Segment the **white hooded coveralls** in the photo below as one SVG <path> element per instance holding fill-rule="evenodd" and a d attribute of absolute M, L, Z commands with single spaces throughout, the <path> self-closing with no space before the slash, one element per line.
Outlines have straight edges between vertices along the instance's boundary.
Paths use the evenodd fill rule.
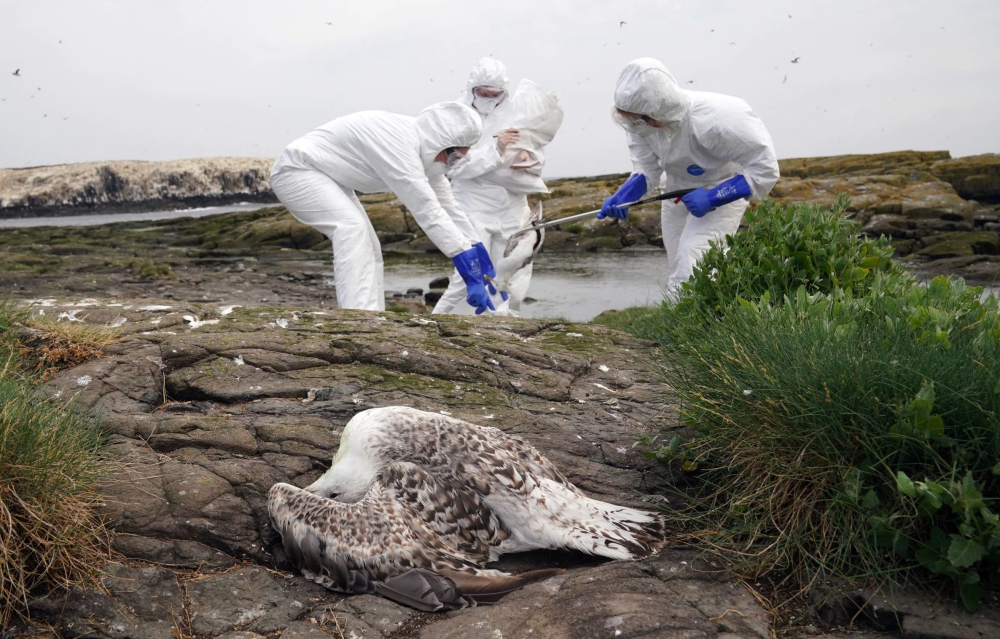
<path fill-rule="evenodd" d="M 491 58 L 483 58 L 473 68 L 459 102 L 472 106 L 474 89 L 480 85 L 506 90 L 509 94 L 487 115 L 480 114 L 483 122 L 483 133 L 479 141 L 471 148 L 466 161 L 448 172 L 455 198 L 461 209 L 465 211 L 495 266 L 501 257 L 508 237 L 520 228 L 522 219 L 528 208 L 527 194 L 513 192 L 484 180 L 483 176 L 501 167 L 504 159 L 498 150 L 495 135 L 501 132 L 500 124 L 508 119 L 508 111 L 510 106 L 509 83 L 504 64 Z M 473 309 L 465 303 L 465 284 L 456 270 L 451 276 L 448 287 L 433 309 L 434 313 L 472 314 Z M 510 279 L 508 309 L 517 312 L 530 284 L 531 268 L 531 263 Z M 499 296 L 493 300 L 499 302 Z"/>
<path fill-rule="evenodd" d="M 271 186 L 279 199 L 297 219 L 331 238 L 334 257 L 334 275 L 338 307 L 384 311 L 383 264 L 379 240 L 356 193 L 394 192 L 432 242 L 449 258 L 472 247 L 478 241 L 475 231 L 455 201 L 444 173 L 445 165 L 433 160 L 444 148 L 474 145 L 481 135 L 481 123 L 477 114 L 466 106 L 453 102 L 436 104 L 424 110 L 416 118 L 379 111 L 365 111 L 338 118 L 292 142 L 277 159 L 271 171 Z"/>
<path fill-rule="evenodd" d="M 660 185 L 665 192 L 687 188 L 714 186 L 741 173 L 752 189 L 754 202 L 765 198 L 779 178 L 778 164 L 770 135 L 761 120 L 742 99 L 720 94 L 682 90 L 666 67 L 656 59 L 642 58 L 629 62 L 617 80 L 614 99 L 617 109 L 648 116 L 664 124 L 666 128 L 651 128 L 652 134 L 642 137 L 626 132 L 634 173 L 645 174 L 649 189 Z M 689 279 L 697 262 L 708 248 L 710 241 L 720 241 L 737 230 L 749 202 L 741 199 L 719 207 L 700 218 L 691 215 L 684 204 L 670 200 L 664 202 L 661 211 L 662 235 L 668 259 L 667 296 L 676 297 L 682 283 Z"/>

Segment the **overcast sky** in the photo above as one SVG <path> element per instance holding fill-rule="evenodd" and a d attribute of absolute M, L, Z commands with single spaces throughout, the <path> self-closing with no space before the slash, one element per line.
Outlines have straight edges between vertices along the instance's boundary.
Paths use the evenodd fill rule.
<path fill-rule="evenodd" d="M 566 113 L 564 125 L 547 151 L 547 176 L 589 175 L 630 170 L 624 135 L 609 118 L 615 80 L 627 61 L 644 55 L 661 59 L 686 88 L 730 94 L 746 99 L 770 129 L 779 158 L 916 149 L 947 149 L 957 156 L 1000 151 L 1000 0 L 816 0 L 651 2 L 563 1 L 444 2 L 197 0 L 0 0 L 0 168 L 112 159 L 158 160 L 223 155 L 275 157 L 289 141 L 336 117 L 359 110 L 380 109 L 414 115 L 427 104 L 457 97 L 474 62 L 487 55 L 506 63 L 513 87 L 522 76 L 558 93 Z"/>

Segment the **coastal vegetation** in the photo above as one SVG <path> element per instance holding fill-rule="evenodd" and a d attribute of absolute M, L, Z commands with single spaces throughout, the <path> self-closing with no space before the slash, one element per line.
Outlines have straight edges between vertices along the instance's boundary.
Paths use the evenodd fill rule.
<path fill-rule="evenodd" d="M 889 258 L 893 251 L 887 240 L 858 237 L 859 225 L 843 216 L 849 202 L 843 197 L 832 207 L 767 203 L 747 213 L 745 231 L 710 249 L 676 302 L 603 316 L 598 321 L 658 342 L 665 365 L 666 388 L 693 434 L 688 440 L 646 438 L 644 454 L 681 467 L 693 478 L 694 498 L 678 515 L 684 534 L 724 554 L 747 576 L 806 592 L 817 586 L 906 580 L 930 573 L 951 579 L 964 606 L 976 610 L 986 582 L 1000 581 L 1000 320 L 997 298 L 954 278 L 939 277 L 925 284 Z"/>
<path fill-rule="evenodd" d="M 113 338 L 108 330 L 88 326 L 32 320 L 23 309 L 0 299 L 0 628 L 17 616 L 25 613 L 29 599 L 90 581 L 108 550 L 107 535 L 96 511 L 98 499 L 95 489 L 106 469 L 100 454 L 101 438 L 95 422 L 57 400 L 44 398 L 35 389 L 35 384 L 57 370 L 68 367 L 94 356 L 98 348 Z"/>

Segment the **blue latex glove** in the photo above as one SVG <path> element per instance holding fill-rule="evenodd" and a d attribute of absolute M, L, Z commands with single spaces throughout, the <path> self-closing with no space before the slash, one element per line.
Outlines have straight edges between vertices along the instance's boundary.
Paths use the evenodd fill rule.
<path fill-rule="evenodd" d="M 488 252 L 483 243 L 479 242 L 474 245 L 474 247 L 477 251 L 477 255 L 480 263 L 480 267 L 484 276 L 492 279 L 496 277 L 496 273 Z"/>
<path fill-rule="evenodd" d="M 496 277 L 495 269 L 492 263 L 489 255 L 483 243 L 480 242 L 474 245 L 480 262 L 480 266 L 484 276 L 484 281 L 491 295 L 496 295 L 497 292 L 491 281 Z M 501 292 L 500 294 L 503 300 L 507 302 L 508 296 L 506 292 Z"/>
<path fill-rule="evenodd" d="M 737 175 L 709 189 L 699 188 L 683 196 L 681 200 L 692 215 L 700 218 L 715 208 L 742 198 L 749 198 L 752 194 L 752 190 L 743 175 Z"/>
<path fill-rule="evenodd" d="M 647 192 L 647 184 L 645 174 L 632 174 L 619 188 L 615 194 L 605 200 L 600 211 L 597 215 L 597 219 L 603 219 L 609 217 L 620 219 L 626 219 L 629 208 L 623 208 L 617 205 L 638 201 Z"/>
<path fill-rule="evenodd" d="M 476 309 L 476 315 L 483 313 L 486 309 L 495 310 L 485 287 L 482 268 L 477 247 L 473 247 L 451 258 L 453 263 L 467 287 L 467 302 Z"/>

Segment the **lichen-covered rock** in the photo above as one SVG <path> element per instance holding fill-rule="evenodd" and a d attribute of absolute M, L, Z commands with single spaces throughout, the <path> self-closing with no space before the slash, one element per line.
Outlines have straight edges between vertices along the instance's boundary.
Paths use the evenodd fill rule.
<path fill-rule="evenodd" d="M 878 175 L 837 178 L 782 178 L 772 192 L 772 198 L 783 203 L 812 203 L 827 206 L 835 204 L 840 193 L 846 193 L 851 199 L 849 210 L 863 223 L 875 215 L 897 215 L 913 221 L 930 220 L 966 221 L 971 223 L 978 209 L 976 205 L 961 198 L 950 184 L 931 178 L 929 182 L 924 175 L 914 179 L 905 175 Z"/>
<path fill-rule="evenodd" d="M 986 202 L 1000 202 L 1000 154 L 984 154 L 959 158 L 939 160 L 930 165 L 930 171 L 940 179 L 951 183 L 961 197 L 968 199 Z"/>
<path fill-rule="evenodd" d="M 779 163 L 782 178 L 812 178 L 906 174 L 916 171 L 927 170 L 928 165 L 937 161 L 946 160 L 951 157 L 949 151 L 901 151 L 895 152 L 872 154 L 860 154 L 807 158 L 783 159 Z"/>
<path fill-rule="evenodd" d="M 953 232 L 934 235 L 923 238 L 920 243 L 925 247 L 916 254 L 931 259 L 947 257 L 957 257 L 969 255 L 995 255 L 1000 254 L 1000 238 L 997 233 L 987 232 Z"/>

